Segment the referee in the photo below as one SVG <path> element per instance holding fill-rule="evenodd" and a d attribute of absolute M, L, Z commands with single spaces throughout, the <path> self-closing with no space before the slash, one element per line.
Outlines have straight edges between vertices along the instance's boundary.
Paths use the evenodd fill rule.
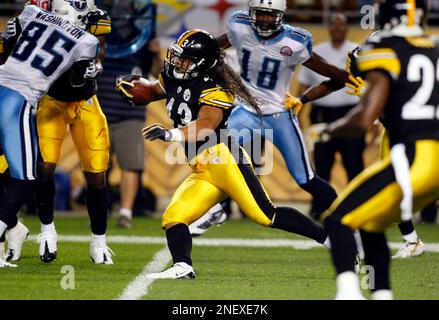
<path fill-rule="evenodd" d="M 326 142 L 316 142 L 314 148 L 314 157 L 316 173 L 324 180 L 330 181 L 330 174 L 334 163 L 336 151 L 340 153 L 349 181 L 351 180 L 364 169 L 363 153 L 365 146 L 365 139 L 363 137 L 356 139 L 346 139 L 336 138 Z M 348 31 L 348 25 L 346 16 L 341 13 L 331 14 L 329 26 L 330 41 L 321 43 L 313 48 L 316 53 L 340 68 L 344 69 L 346 64 L 347 53 L 359 45 L 345 39 Z M 347 94 L 343 90 L 339 90 L 323 98 L 314 101 L 310 115 L 311 125 L 322 123 L 330 123 L 342 117 L 349 111 L 359 102 L 359 97 Z M 301 67 L 298 77 L 300 85 L 300 93 L 302 93 L 308 88 L 325 80 L 324 77 L 305 67 Z M 313 202 L 313 208 L 317 204 Z"/>

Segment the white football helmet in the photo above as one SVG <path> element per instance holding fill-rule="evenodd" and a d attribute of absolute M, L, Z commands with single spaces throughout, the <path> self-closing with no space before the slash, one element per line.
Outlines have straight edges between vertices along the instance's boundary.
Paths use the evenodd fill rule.
<path fill-rule="evenodd" d="M 264 37 L 268 37 L 280 29 L 283 22 L 284 22 L 286 8 L 287 10 L 286 0 L 250 0 L 249 5 L 249 13 L 252 27 L 260 36 Z M 269 22 L 257 20 L 257 12 L 261 12 L 273 15 L 274 20 Z"/>
<path fill-rule="evenodd" d="M 84 22 L 84 18 L 89 11 L 97 9 L 95 4 L 93 0 L 52 0 L 51 5 L 51 11 L 63 17 L 82 29 L 86 29 L 86 25 Z"/>

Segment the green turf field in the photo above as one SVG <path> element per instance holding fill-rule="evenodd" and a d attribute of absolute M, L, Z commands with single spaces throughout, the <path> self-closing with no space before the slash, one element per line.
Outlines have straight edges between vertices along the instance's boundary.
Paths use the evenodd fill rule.
<path fill-rule="evenodd" d="M 157 280 L 148 287 L 148 293 L 142 299 L 164 299 L 168 300 L 189 299 L 333 299 L 335 292 L 334 273 L 328 252 L 322 248 L 300 250 L 289 247 L 272 247 L 224 246 L 220 245 L 194 245 L 193 256 L 194 266 L 198 276 L 196 280 Z M 12 269 L 6 268 L 0 269 L 0 299 L 116 299 L 120 297 L 129 283 L 137 277 L 159 251 L 166 246 L 160 243 L 110 243 L 110 247 L 116 252 L 113 266 L 97 266 L 91 263 L 88 256 L 89 248 L 88 242 L 60 241 L 58 245 L 59 256 L 56 262 L 48 265 L 41 262 L 38 257 L 38 244 L 34 241 L 27 241 L 18 268 Z M 429 252 L 420 257 L 402 261 L 394 261 L 392 265 L 392 280 L 396 299 L 439 299 L 439 253 Z M 203 239 L 296 239 L 305 240 L 304 238 L 291 236 L 285 232 L 262 228 L 246 220 L 228 222 L 222 226 L 213 228 Z M 109 221 L 108 236 L 128 236 L 151 237 L 156 240 L 165 235 L 160 226 L 160 221 L 153 219 L 135 219 L 133 231 L 116 229 L 114 220 Z M 57 218 L 56 222 L 59 235 L 68 235 L 89 236 L 89 227 L 87 218 Z M 439 244 L 439 226 L 418 225 L 417 229 L 424 242 Z M 75 289 L 62 289 L 62 279 L 67 274 L 61 273 L 63 266 L 73 266 Z M 27 217 L 22 220 L 30 229 L 33 240 L 39 231 L 39 222 L 34 218 Z M 390 241 L 400 241 L 397 229 L 391 229 L 388 234 Z"/>

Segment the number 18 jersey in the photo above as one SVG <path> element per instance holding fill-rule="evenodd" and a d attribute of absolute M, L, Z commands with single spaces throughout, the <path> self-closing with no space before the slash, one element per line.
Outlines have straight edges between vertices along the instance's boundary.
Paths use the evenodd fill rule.
<path fill-rule="evenodd" d="M 284 24 L 280 33 L 273 38 L 267 40 L 261 37 L 253 30 L 248 13 L 243 11 L 239 11 L 232 15 L 228 23 L 228 30 L 227 35 L 230 42 L 236 50 L 241 68 L 241 78 L 246 85 L 252 95 L 260 101 L 261 109 L 264 114 L 271 114 L 286 111 L 280 102 L 285 99 L 285 94 L 288 90 L 291 77 L 296 66 L 308 60 L 312 54 L 312 35 L 307 31 L 303 29 L 294 27 Z M 256 112 L 251 108 L 244 106 L 249 112 Z"/>
<path fill-rule="evenodd" d="M 94 59 L 97 55 L 99 42 L 97 38 L 60 17 L 49 12 L 43 10 L 36 6 L 28 5 L 17 19 L 21 32 L 18 36 L 14 47 L 4 65 L 0 66 L 0 85 L 16 91 L 23 95 L 30 104 L 35 106 L 43 95 L 47 92 L 54 81 L 77 61 Z"/>

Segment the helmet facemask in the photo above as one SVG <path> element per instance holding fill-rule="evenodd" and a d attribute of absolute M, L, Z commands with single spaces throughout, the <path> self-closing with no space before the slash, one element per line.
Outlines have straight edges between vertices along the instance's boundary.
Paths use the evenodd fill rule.
<path fill-rule="evenodd" d="M 251 7 L 250 10 L 250 14 L 251 24 L 253 28 L 260 36 L 265 37 L 269 37 L 280 29 L 284 20 L 285 16 L 284 12 L 276 9 L 265 8 Z"/>
<path fill-rule="evenodd" d="M 174 43 L 169 46 L 167 53 L 167 57 L 165 61 L 165 66 L 168 71 L 169 75 L 177 79 L 182 80 L 190 79 L 198 77 L 200 74 L 200 70 L 203 69 L 206 60 L 203 58 L 200 59 L 186 55 L 184 55 L 184 49 L 176 43 Z"/>

